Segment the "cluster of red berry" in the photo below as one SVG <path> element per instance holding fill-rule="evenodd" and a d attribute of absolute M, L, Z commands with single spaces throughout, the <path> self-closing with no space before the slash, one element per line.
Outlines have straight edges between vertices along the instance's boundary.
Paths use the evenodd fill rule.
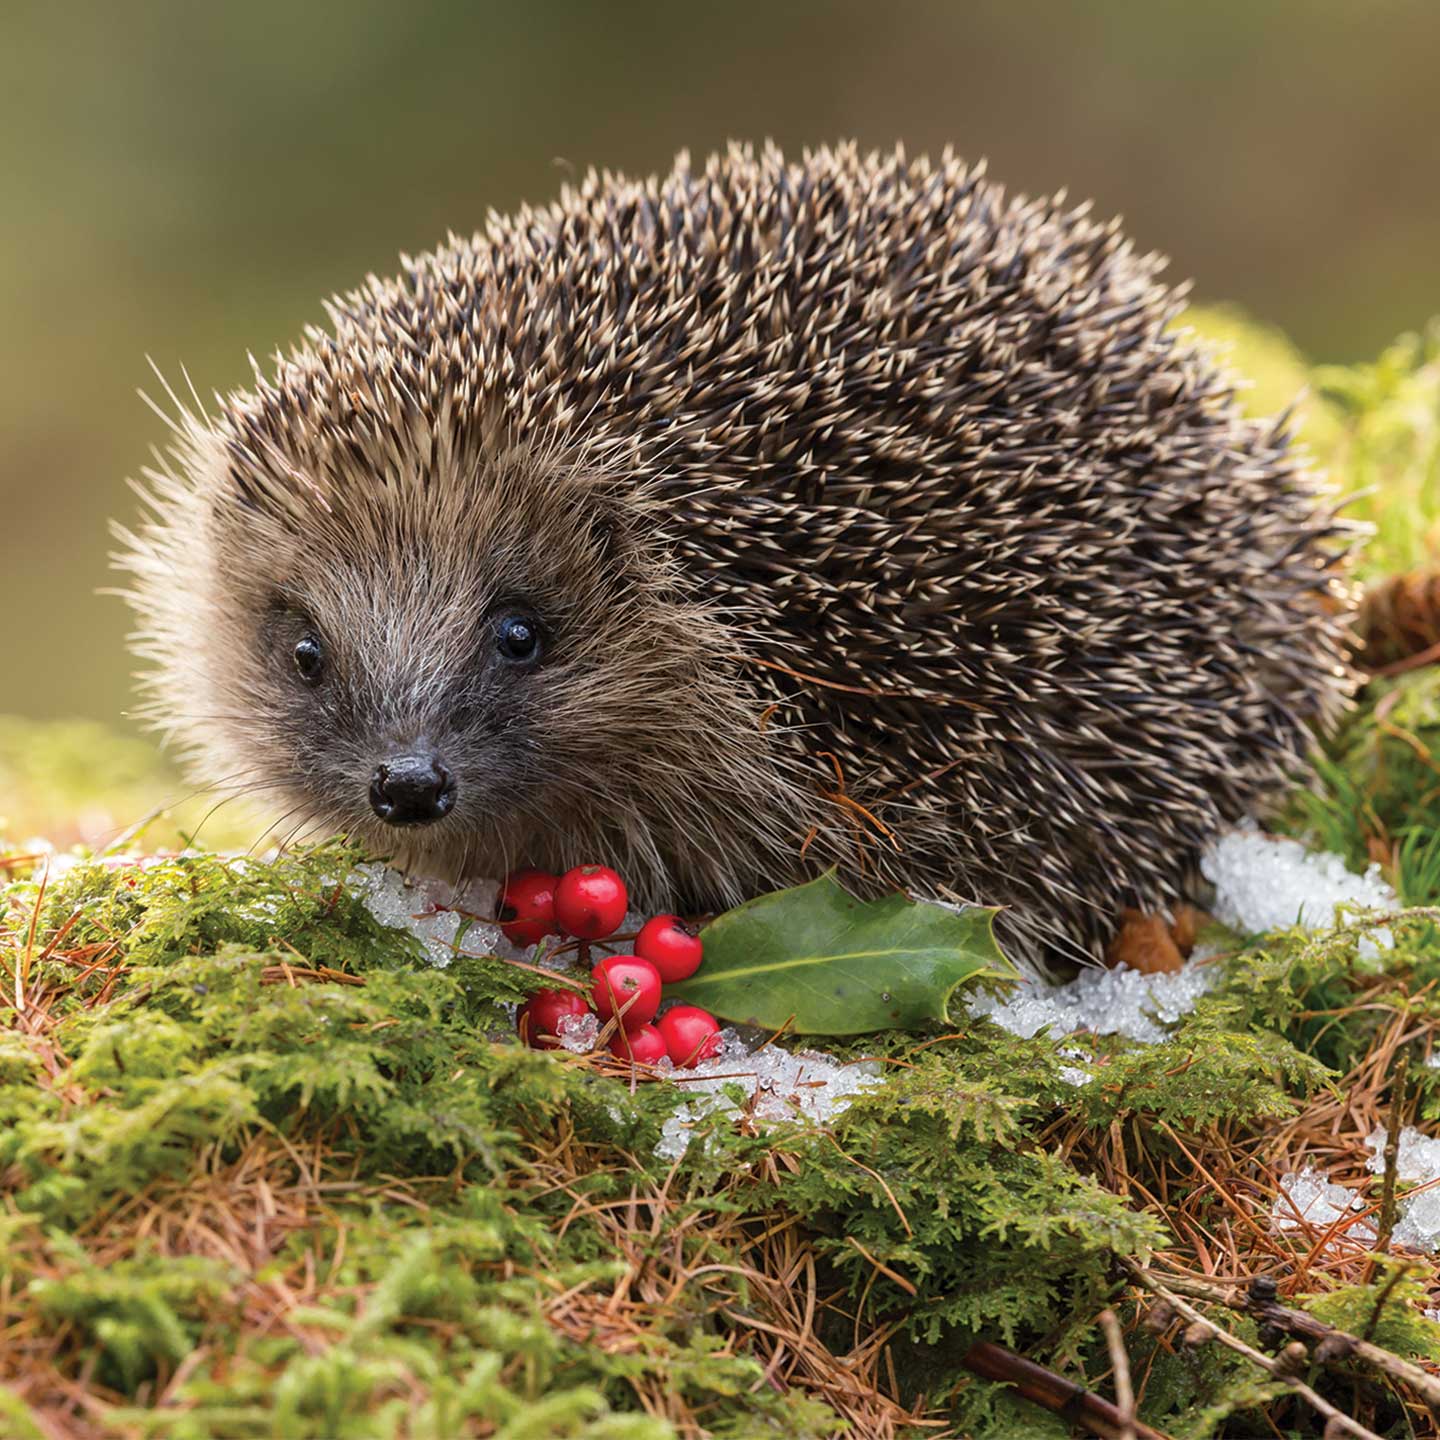
<path fill-rule="evenodd" d="M 633 953 L 605 955 L 592 969 L 590 999 L 575 990 L 547 989 L 535 992 L 517 1014 L 520 1037 L 535 1048 L 557 1048 L 562 1018 L 596 1014 L 602 1023 L 618 1021 L 608 1047 L 618 1057 L 650 1065 L 668 1057 L 675 1065 L 688 1068 L 720 1052 L 719 1022 L 704 1009 L 691 1005 L 673 1005 L 654 1024 L 665 984 L 683 981 L 695 973 L 704 957 L 701 938 L 673 914 L 660 914 L 648 919 L 633 938 Z M 572 868 L 561 877 L 529 868 L 507 876 L 496 905 L 500 929 L 512 943 L 529 947 L 554 934 L 578 940 L 583 960 L 589 943 L 612 939 L 622 924 L 628 908 L 628 893 L 620 874 L 606 866 L 591 865 Z"/>

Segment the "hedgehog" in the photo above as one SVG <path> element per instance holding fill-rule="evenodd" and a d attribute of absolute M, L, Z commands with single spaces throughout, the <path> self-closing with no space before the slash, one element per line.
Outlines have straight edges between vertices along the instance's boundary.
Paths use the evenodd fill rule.
<path fill-rule="evenodd" d="M 1067 200 L 1018 197 L 947 151 L 938 163 L 850 146 L 783 154 L 744 146 L 646 181 L 593 172 L 550 205 L 502 217 L 327 305 L 329 322 L 212 408 L 171 394 L 173 439 L 144 484 L 146 519 L 122 535 L 149 714 L 205 784 L 262 798 L 292 833 L 341 832 L 410 871 L 454 880 L 602 860 L 628 876 L 637 904 L 701 914 L 833 868 L 855 894 L 896 889 L 998 908 L 1011 953 L 1041 961 L 1097 958 L 1122 908 L 1163 911 L 1190 891 L 1198 849 L 1221 828 L 1264 807 L 1347 698 L 1340 521 L 1292 448 L 1285 422 L 1245 419 L 1224 372 L 1175 321 L 1184 298 L 1159 278 L 1166 262 Z"/>

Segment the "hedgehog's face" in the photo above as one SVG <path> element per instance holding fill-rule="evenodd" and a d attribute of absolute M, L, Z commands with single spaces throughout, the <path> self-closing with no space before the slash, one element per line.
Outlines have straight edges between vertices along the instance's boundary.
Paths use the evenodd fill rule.
<path fill-rule="evenodd" d="M 666 565 L 640 545 L 635 520 L 594 484 L 481 464 L 473 480 L 447 486 L 359 484 L 323 500 L 236 499 L 232 489 L 211 509 L 206 528 L 208 606 L 201 606 L 193 627 L 220 628 L 222 644 L 196 635 L 194 660 L 205 670 L 209 717 L 189 727 L 212 774 L 241 758 L 246 785 L 308 827 L 344 831 L 408 864 L 442 873 L 491 869 L 546 848 L 536 837 L 573 832 L 577 815 L 633 813 L 648 762 L 665 764 L 676 730 L 703 721 L 697 685 L 707 647 L 705 625 L 677 599 Z"/>
<path fill-rule="evenodd" d="M 464 831 L 510 819 L 530 808 L 544 790 L 546 714 L 564 701 L 553 674 L 541 674 L 556 629 L 527 598 L 475 591 L 472 614 L 444 581 L 405 586 L 403 601 L 387 590 L 391 578 L 356 567 L 342 580 L 336 570 L 306 580 L 297 574 L 265 607 L 254 636 L 266 699 L 267 769 L 304 809 L 351 833 L 372 833 L 385 850 L 448 849 Z M 384 836 L 435 827 L 454 816 L 446 834 Z"/>

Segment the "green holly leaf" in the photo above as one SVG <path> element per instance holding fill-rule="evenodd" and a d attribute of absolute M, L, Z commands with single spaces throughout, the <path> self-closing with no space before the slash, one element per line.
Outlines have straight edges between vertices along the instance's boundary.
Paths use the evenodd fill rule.
<path fill-rule="evenodd" d="M 1014 978 L 1014 968 L 1002 953 L 993 935 L 994 909 L 976 907 L 959 912 L 936 904 L 912 901 L 897 893 L 868 903 L 846 893 L 831 871 L 804 885 L 759 897 L 718 917 L 703 932 L 705 960 L 691 979 L 667 989 L 667 995 L 701 1006 L 728 1020 L 776 1029 L 787 1023 L 795 1034 L 848 1035 L 887 1029 L 914 1029 L 932 1021 L 948 1023 L 950 997 L 961 983 L 983 974 L 997 979 Z"/>

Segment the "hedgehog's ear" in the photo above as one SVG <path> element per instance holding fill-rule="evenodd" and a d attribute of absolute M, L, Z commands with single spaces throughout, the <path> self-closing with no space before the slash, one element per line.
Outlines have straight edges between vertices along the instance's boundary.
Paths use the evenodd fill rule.
<path fill-rule="evenodd" d="M 607 572 L 631 577 L 639 571 L 643 548 L 636 514 L 616 497 L 600 492 L 591 496 L 589 533 L 598 559 Z"/>

